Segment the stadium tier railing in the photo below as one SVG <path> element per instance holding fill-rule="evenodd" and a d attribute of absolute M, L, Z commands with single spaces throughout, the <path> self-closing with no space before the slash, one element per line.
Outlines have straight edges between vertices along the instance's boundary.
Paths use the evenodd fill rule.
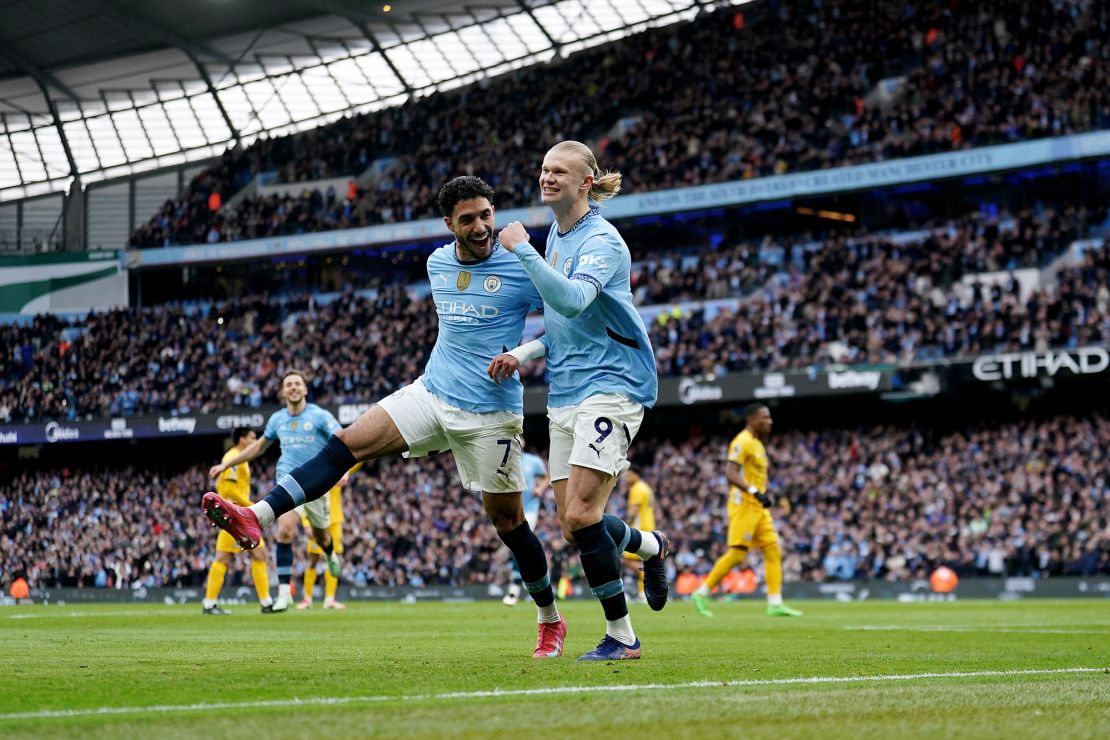
<path fill-rule="evenodd" d="M 983 354 L 978 356 L 914 363 L 907 366 L 887 365 L 813 368 L 689 377 L 665 377 L 660 380 L 658 408 L 751 402 L 755 400 L 826 397 L 867 394 L 893 398 L 926 397 L 968 386 L 977 389 L 1019 387 L 1038 384 L 1047 379 L 1063 384 L 1085 378 L 1110 379 L 1110 346 L 1085 346 L 1037 351 Z M 236 427 L 247 426 L 260 429 L 278 405 L 268 404 L 256 408 L 236 407 L 218 413 L 116 417 L 89 421 L 41 421 L 23 424 L 0 425 L 0 446 L 46 444 L 226 434 Z M 343 425 L 350 424 L 377 399 L 325 405 Z M 526 387 L 523 407 L 526 415 L 546 414 L 547 387 Z"/>
<path fill-rule="evenodd" d="M 609 220 L 741 205 L 780 199 L 836 193 L 996 172 L 1110 156 L 1110 131 L 1095 132 L 850 166 L 700 186 L 617 196 L 606 204 L 603 212 Z M 292 256 L 393 243 L 445 239 L 442 219 L 425 219 L 409 222 L 204 245 L 129 250 L 126 255 L 126 266 L 136 269 L 227 262 L 277 256 Z M 498 213 L 499 223 L 520 221 L 533 230 L 545 228 L 552 222 L 549 210 L 544 207 L 507 209 Z"/>

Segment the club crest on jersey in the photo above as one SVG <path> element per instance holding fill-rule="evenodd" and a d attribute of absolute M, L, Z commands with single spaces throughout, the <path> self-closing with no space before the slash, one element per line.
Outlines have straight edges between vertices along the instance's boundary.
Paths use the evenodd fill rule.
<path fill-rule="evenodd" d="M 564 275 L 569 277 L 571 269 L 572 263 L 572 258 L 567 258 L 564 263 L 563 268 Z"/>
<path fill-rule="evenodd" d="M 484 290 L 489 293 L 494 293 L 500 290 L 502 283 L 501 278 L 495 275 L 490 275 L 485 278 L 483 285 Z"/>
<path fill-rule="evenodd" d="M 312 423 L 308 421 L 307 420 L 304 424 L 304 430 L 307 431 L 311 431 L 313 427 Z"/>
<path fill-rule="evenodd" d="M 465 291 L 469 287 L 471 279 L 471 273 L 467 271 L 461 271 L 458 275 L 456 283 L 457 289 L 461 291 Z"/>

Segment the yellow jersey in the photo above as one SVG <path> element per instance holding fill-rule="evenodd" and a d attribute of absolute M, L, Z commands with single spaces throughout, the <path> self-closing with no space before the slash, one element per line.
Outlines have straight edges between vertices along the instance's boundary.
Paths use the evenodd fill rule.
<path fill-rule="evenodd" d="M 329 526 L 334 526 L 343 522 L 344 518 L 342 504 L 342 486 L 338 484 L 328 491 L 329 503 Z M 347 472 L 349 477 L 362 468 L 364 462 L 359 462 Z M 307 530 L 310 526 L 308 522 L 307 517 L 302 515 L 302 523 Z"/>
<path fill-rule="evenodd" d="M 749 431 L 745 429 L 734 438 L 729 446 L 727 460 L 742 467 L 744 478 L 749 485 L 753 485 L 761 492 L 767 492 L 768 462 L 765 447 L 762 442 Z M 729 494 L 729 507 L 740 505 L 745 500 L 750 504 L 761 506 L 755 497 L 730 483 Z"/>
<path fill-rule="evenodd" d="M 341 493 L 342 487 L 338 485 L 329 490 L 330 524 L 333 525 L 343 523 L 344 519 L 341 498 Z M 347 476 L 353 475 L 363 467 L 364 463 L 360 461 L 348 471 Z"/>
<path fill-rule="evenodd" d="M 334 525 L 344 521 L 341 498 L 342 486 L 337 485 L 328 491 L 329 501 L 330 518 L 329 521 L 330 525 Z"/>
<path fill-rule="evenodd" d="M 654 506 L 654 493 L 651 487 L 642 480 L 640 480 L 630 486 L 628 492 L 628 510 L 635 506 L 639 507 L 636 517 L 629 525 L 643 531 L 651 531 L 656 528 Z"/>
<path fill-rule="evenodd" d="M 217 494 L 240 505 L 251 505 L 250 490 L 251 475 L 249 465 L 246 461 L 226 469 L 217 477 Z M 221 462 L 225 463 L 241 452 L 232 446 L 224 455 Z"/>

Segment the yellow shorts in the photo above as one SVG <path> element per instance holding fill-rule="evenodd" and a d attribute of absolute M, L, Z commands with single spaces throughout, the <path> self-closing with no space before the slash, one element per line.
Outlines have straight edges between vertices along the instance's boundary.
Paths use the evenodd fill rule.
<path fill-rule="evenodd" d="M 622 557 L 628 560 L 640 562 L 643 560 L 635 553 L 624 552 L 621 553 Z"/>
<path fill-rule="evenodd" d="M 224 552 L 233 554 L 237 554 L 243 551 L 243 550 L 228 532 L 221 530 L 218 534 L 216 548 L 217 552 Z M 260 540 L 259 547 L 265 545 L 264 540 Z"/>
<path fill-rule="evenodd" d="M 339 554 L 343 554 L 342 526 L 342 522 L 337 522 L 330 525 L 328 529 L 332 539 L 334 551 Z M 307 519 L 301 519 L 308 533 L 308 543 L 306 549 L 307 554 L 324 555 L 322 548 L 316 542 L 312 535 L 307 523 Z"/>
<path fill-rule="evenodd" d="M 761 548 L 777 543 L 778 539 L 770 512 L 762 506 L 750 504 L 746 502 L 734 508 L 729 507 L 729 522 L 727 544 L 731 547 Z"/>

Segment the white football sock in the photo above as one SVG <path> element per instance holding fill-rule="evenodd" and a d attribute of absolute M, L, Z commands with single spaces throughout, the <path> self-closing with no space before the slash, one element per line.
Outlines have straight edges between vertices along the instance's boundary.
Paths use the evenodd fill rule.
<path fill-rule="evenodd" d="M 710 596 L 711 593 L 709 588 L 703 583 L 695 590 L 694 594 L 701 596 Z"/>
<path fill-rule="evenodd" d="M 641 548 L 635 552 L 641 559 L 645 560 L 660 553 L 660 543 L 658 537 L 652 532 L 641 532 L 642 538 Z"/>
<path fill-rule="evenodd" d="M 767 599 L 769 606 L 781 606 L 783 603 L 782 594 L 768 594 Z"/>
<path fill-rule="evenodd" d="M 560 621 L 560 616 L 555 602 L 553 601 L 550 605 L 542 607 L 537 605 L 537 611 L 538 615 L 537 620 L 540 623 L 555 623 Z"/>
<path fill-rule="evenodd" d="M 627 615 L 617 620 L 607 620 L 606 634 L 627 646 L 631 646 L 636 642 L 636 638 L 632 628 L 630 617 Z"/>
<path fill-rule="evenodd" d="M 264 528 L 270 525 L 275 521 L 276 517 L 274 512 L 270 505 L 264 499 L 248 507 L 255 515 L 261 527 Z"/>

